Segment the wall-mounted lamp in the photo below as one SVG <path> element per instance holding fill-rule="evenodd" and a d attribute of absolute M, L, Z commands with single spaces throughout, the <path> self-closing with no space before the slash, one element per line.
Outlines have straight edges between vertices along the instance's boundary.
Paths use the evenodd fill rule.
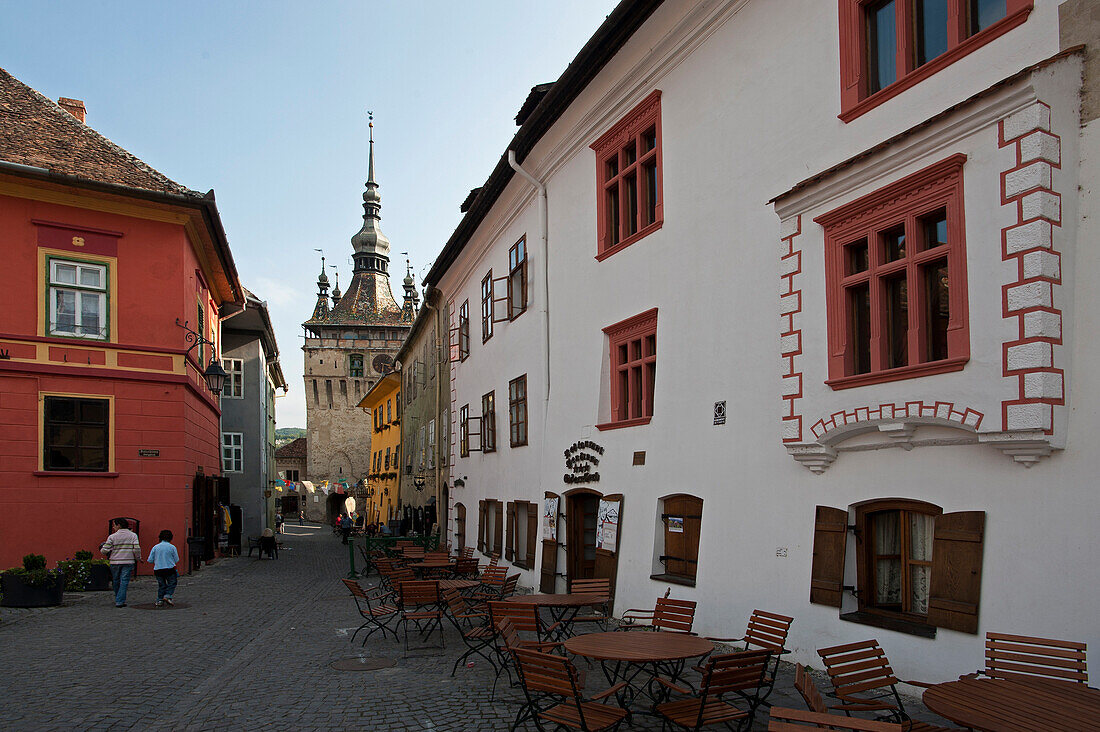
<path fill-rule="evenodd" d="M 464 487 L 465 483 L 463 479 L 462 478 L 458 478 L 453 481 L 453 483 L 454 487 L 459 488 Z"/>
<path fill-rule="evenodd" d="M 414 478 L 414 486 L 417 491 L 423 491 L 426 481 L 423 475 L 419 475 Z"/>
<path fill-rule="evenodd" d="M 177 317 L 175 324 L 185 330 L 185 341 L 193 343 L 185 352 L 188 353 L 197 346 L 205 344 L 211 346 L 211 361 L 203 373 L 203 377 L 209 389 L 216 394 L 220 394 L 225 381 L 228 375 L 221 366 L 215 355 L 215 346 L 214 342 L 205 338 L 200 334 L 189 328 L 187 322 L 181 323 Z"/>

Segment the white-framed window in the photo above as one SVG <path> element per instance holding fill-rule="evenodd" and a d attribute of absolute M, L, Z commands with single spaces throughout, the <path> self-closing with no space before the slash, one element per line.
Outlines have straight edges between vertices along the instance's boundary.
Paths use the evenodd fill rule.
<path fill-rule="evenodd" d="M 103 340 L 108 338 L 108 269 L 106 265 L 50 258 L 48 262 L 49 292 L 48 296 L 49 334 L 54 335 Z"/>
<path fill-rule="evenodd" d="M 223 358 L 222 365 L 227 374 L 223 387 L 223 398 L 243 399 L 243 359 Z"/>
<path fill-rule="evenodd" d="M 224 472 L 243 472 L 243 433 L 227 432 L 222 432 L 222 460 Z"/>

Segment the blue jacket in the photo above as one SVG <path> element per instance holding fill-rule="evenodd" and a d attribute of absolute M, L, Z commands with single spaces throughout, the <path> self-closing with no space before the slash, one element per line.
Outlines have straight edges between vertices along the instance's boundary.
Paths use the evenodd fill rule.
<path fill-rule="evenodd" d="M 167 569 L 174 568 L 179 560 L 177 549 L 170 542 L 162 541 L 153 547 L 149 555 L 148 561 L 154 564 L 154 570 Z"/>

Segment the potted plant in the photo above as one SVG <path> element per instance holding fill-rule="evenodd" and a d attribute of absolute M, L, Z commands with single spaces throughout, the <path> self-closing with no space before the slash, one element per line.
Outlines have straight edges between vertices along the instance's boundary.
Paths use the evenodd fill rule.
<path fill-rule="evenodd" d="M 3 594 L 2 605 L 9 607 L 40 607 L 60 605 L 62 601 L 66 579 L 65 572 L 58 570 L 47 570 L 44 555 L 28 554 L 23 557 L 23 567 L 11 568 L 0 573 L 0 590 Z"/>
<path fill-rule="evenodd" d="M 65 589 L 70 592 L 93 591 L 103 591 L 111 589 L 112 578 L 109 564 L 106 559 L 94 559 L 92 552 L 83 550 L 75 553 L 74 558 L 58 562 L 57 568 L 65 573 L 66 577 Z"/>

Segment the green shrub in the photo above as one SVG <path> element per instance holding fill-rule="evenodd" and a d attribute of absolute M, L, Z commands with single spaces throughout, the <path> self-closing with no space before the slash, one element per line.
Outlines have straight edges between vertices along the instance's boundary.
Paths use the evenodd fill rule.
<path fill-rule="evenodd" d="M 93 559 L 93 555 L 91 551 L 81 550 L 74 553 L 74 559 L 77 561 L 87 561 Z"/>
<path fill-rule="evenodd" d="M 46 564 L 46 560 L 43 555 L 35 554 L 29 554 L 23 556 L 23 568 L 28 572 L 32 572 L 41 569 L 45 570 Z"/>

